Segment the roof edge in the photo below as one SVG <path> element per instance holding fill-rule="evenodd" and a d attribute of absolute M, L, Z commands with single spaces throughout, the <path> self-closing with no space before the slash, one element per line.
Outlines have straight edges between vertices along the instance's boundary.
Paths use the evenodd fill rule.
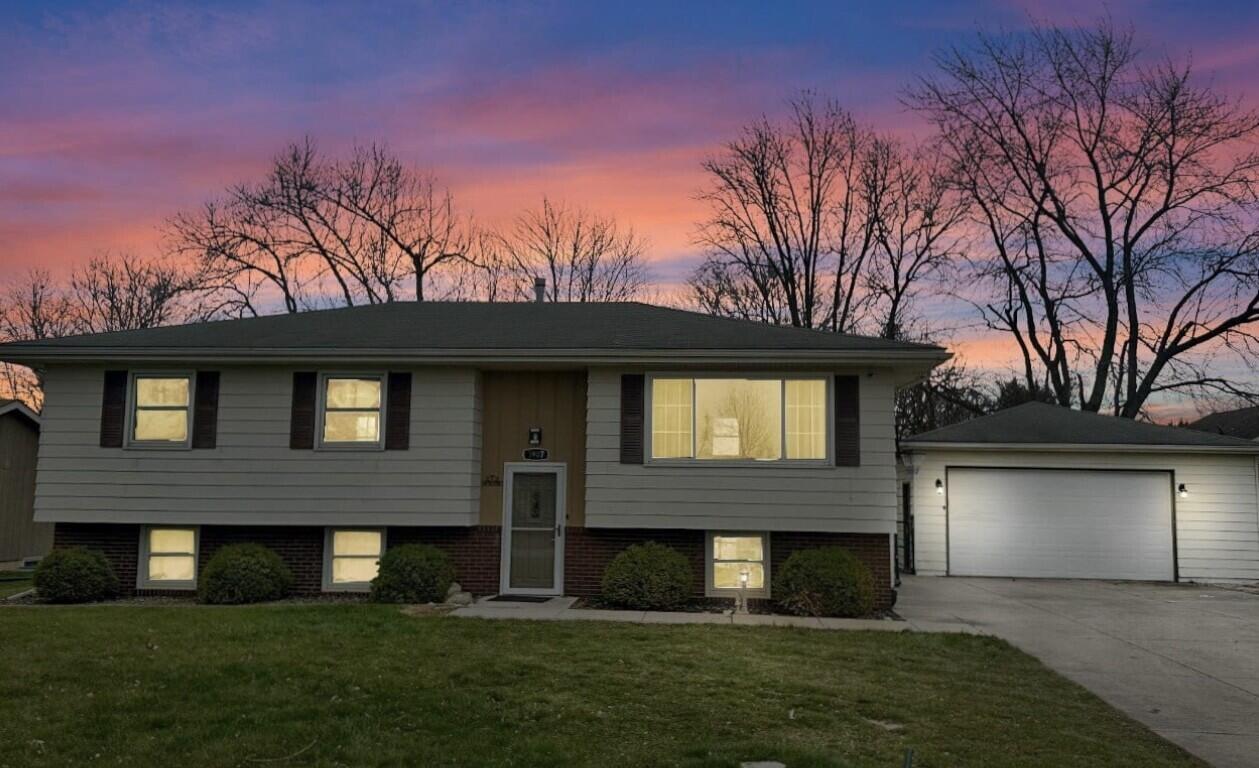
<path fill-rule="evenodd" d="M 1124 443 L 1087 444 L 1073 443 L 1037 443 L 941 442 L 908 440 L 900 442 L 900 448 L 905 452 L 940 450 L 997 451 L 1086 452 L 1112 452 L 1116 450 L 1138 453 L 1206 453 L 1259 454 L 1259 441 L 1252 446 L 1240 445 L 1192 445 Z"/>
<path fill-rule="evenodd" d="M 0 417 L 9 413 L 16 413 L 21 415 L 29 420 L 38 427 L 42 424 L 40 415 L 24 403 L 16 400 L 0 406 Z"/>
<path fill-rule="evenodd" d="M 173 347 L 136 348 L 132 347 L 23 347 L 19 343 L 0 347 L 0 360 L 18 364 L 50 362 L 107 362 L 119 360 L 196 360 L 210 362 L 228 362 L 391 361 L 485 363 L 518 362 L 639 362 L 655 363 L 690 359 L 710 362 L 745 362 L 749 359 L 795 362 L 893 363 L 942 362 L 952 356 L 945 348 L 838 350 L 726 349 L 653 349 L 631 350 L 587 349 L 537 349 L 521 348 L 501 350 L 478 348 L 461 349 L 283 348 Z"/>

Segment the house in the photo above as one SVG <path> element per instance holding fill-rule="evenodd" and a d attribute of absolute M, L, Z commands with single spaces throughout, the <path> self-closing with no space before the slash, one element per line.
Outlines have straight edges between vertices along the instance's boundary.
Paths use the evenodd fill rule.
<path fill-rule="evenodd" d="M 1249 582 L 1259 580 L 1259 493 L 1257 471 L 1258 442 L 1193 430 L 1142 423 L 1040 403 L 1029 403 L 913 437 L 901 444 L 910 471 L 914 566 L 917 574 L 1213 582 Z"/>
<path fill-rule="evenodd" d="M 408 302 L 0 345 L 0 359 L 41 368 L 46 382 L 35 519 L 56 524 L 56 546 L 80 545 L 106 551 L 124 582 L 140 591 L 192 589 L 206 560 L 225 543 L 254 540 L 270 546 L 290 564 L 301 592 L 365 590 L 384 548 L 417 540 L 449 551 L 464 587 L 478 594 L 591 595 L 611 557 L 629 545 L 654 539 L 686 553 L 704 594 L 731 595 L 746 572 L 750 597 L 770 597 L 772 572 L 793 550 L 824 545 L 847 546 L 868 564 L 878 579 L 881 605 L 890 605 L 897 498 L 893 406 L 895 389 L 918 380 L 949 355 L 939 347 L 716 318 L 637 303 L 412 303 Z"/>
<path fill-rule="evenodd" d="M 1244 408 L 1210 414 L 1188 425 L 1189 429 L 1194 429 L 1251 440 L 1259 440 L 1259 406 Z"/>
<path fill-rule="evenodd" d="M 0 568 L 19 567 L 41 557 L 51 548 L 53 536 L 52 525 L 34 523 L 33 514 L 37 450 L 40 430 L 40 417 L 20 401 L 0 399 Z"/>

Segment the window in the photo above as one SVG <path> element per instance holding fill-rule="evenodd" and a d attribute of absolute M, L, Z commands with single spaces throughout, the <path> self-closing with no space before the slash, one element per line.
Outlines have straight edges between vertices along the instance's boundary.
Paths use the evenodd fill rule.
<path fill-rule="evenodd" d="M 187 375 L 178 376 L 137 374 L 133 377 L 134 391 L 130 439 L 131 444 L 158 446 L 183 446 L 188 444 L 190 428 L 191 376 Z"/>
<path fill-rule="evenodd" d="M 322 444 L 348 446 L 377 446 L 381 445 L 383 404 L 381 376 L 325 376 L 322 395 L 323 409 Z"/>
<path fill-rule="evenodd" d="M 709 533 L 707 580 L 708 592 L 713 595 L 729 594 L 742 588 L 746 577 L 746 588 L 748 596 L 768 596 L 768 570 L 765 552 L 768 538 L 767 534 L 721 533 Z"/>
<path fill-rule="evenodd" d="M 820 378 L 652 378 L 651 382 L 651 458 L 741 461 L 826 460 L 828 448 L 828 380 Z"/>
<path fill-rule="evenodd" d="M 383 552 L 384 534 L 382 530 L 338 530 L 328 529 L 325 545 L 325 588 L 335 590 L 366 590 L 378 573 L 380 558 Z"/>
<path fill-rule="evenodd" d="M 176 588 L 185 589 L 194 587 L 196 582 L 198 532 L 196 528 L 145 527 L 142 531 L 140 588 Z"/>

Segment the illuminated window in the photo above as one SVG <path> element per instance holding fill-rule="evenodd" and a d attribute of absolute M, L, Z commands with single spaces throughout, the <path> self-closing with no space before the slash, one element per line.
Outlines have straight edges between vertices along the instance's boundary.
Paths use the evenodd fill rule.
<path fill-rule="evenodd" d="M 133 379 L 134 391 L 131 442 L 135 444 L 166 445 L 182 445 L 188 443 L 190 414 L 191 376 L 180 376 L 135 375 Z"/>
<path fill-rule="evenodd" d="M 197 528 L 148 527 L 143 530 L 140 587 L 149 588 L 192 588 L 196 581 L 197 555 Z"/>
<path fill-rule="evenodd" d="M 728 594 L 746 586 L 748 596 L 768 596 L 768 580 L 766 550 L 768 538 L 766 534 L 724 533 L 710 533 L 708 551 L 708 590 L 710 594 Z"/>
<path fill-rule="evenodd" d="M 827 456 L 828 391 L 826 379 L 732 378 L 660 378 L 651 380 L 651 458 L 741 461 L 826 460 Z"/>
<path fill-rule="evenodd" d="M 348 590 L 360 590 L 369 588 L 371 580 L 377 576 L 384 543 L 384 535 L 382 530 L 328 530 L 325 546 L 325 587 L 329 589 Z"/>
<path fill-rule="evenodd" d="M 326 445 L 379 445 L 381 440 L 382 406 L 382 376 L 355 377 L 328 376 L 324 378 L 322 443 Z"/>
<path fill-rule="evenodd" d="M 693 456 L 693 382 L 689 379 L 655 379 L 652 383 L 652 458 L 688 458 Z"/>

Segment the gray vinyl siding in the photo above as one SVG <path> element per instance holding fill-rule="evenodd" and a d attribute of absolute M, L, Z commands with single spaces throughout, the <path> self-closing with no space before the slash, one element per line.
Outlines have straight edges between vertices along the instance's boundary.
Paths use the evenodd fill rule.
<path fill-rule="evenodd" d="M 472 525 L 479 508 L 480 410 L 474 369 L 424 369 L 413 371 L 410 450 L 403 451 L 290 450 L 289 429 L 293 367 L 221 367 L 217 447 L 209 450 L 152 450 L 99 447 L 103 368 L 59 367 L 48 370 L 36 490 L 37 521 L 226 524 Z"/>
<path fill-rule="evenodd" d="M 1035 452 L 936 450 L 915 452 L 911 458 L 916 567 L 919 575 L 945 575 L 947 567 L 947 521 L 944 496 L 936 493 L 935 479 L 944 479 L 945 467 L 1027 467 L 1172 471 L 1175 484 L 1185 483 L 1189 490 L 1188 498 L 1174 498 L 1179 575 L 1182 580 L 1205 582 L 1245 582 L 1259 580 L 1259 490 L 1256 486 L 1256 460 L 1253 456 L 1210 454 L 1159 454 L 1135 452 Z"/>
<path fill-rule="evenodd" d="M 619 463 L 620 405 L 620 376 L 627 371 L 615 369 L 590 369 L 587 400 L 587 451 L 586 520 L 589 527 L 618 528 L 672 528 L 774 531 L 819 531 L 894 534 L 896 523 L 896 476 L 894 442 L 894 384 L 888 372 L 835 371 L 862 374 L 860 398 L 861 467 L 771 465 L 724 467 L 699 463 L 682 466 L 632 465 Z M 650 435 L 644 435 L 644 443 L 650 451 Z"/>

